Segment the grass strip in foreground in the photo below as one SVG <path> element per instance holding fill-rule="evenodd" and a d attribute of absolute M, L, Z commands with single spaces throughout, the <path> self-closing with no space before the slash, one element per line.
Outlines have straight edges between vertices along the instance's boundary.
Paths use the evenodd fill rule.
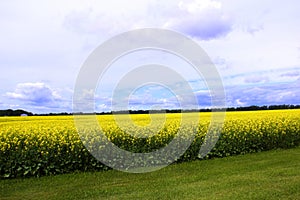
<path fill-rule="evenodd" d="M 284 150 L 274 150 L 265 152 L 201 161 L 196 161 L 172 165 L 159 171 L 143 174 L 132 174 L 115 171 L 110 171 L 91 173 L 77 173 L 37 178 L 2 180 L 0 182 L 0 199 L 111 199 L 273 199 L 299 199 L 300 195 L 300 147 L 292 149 Z"/>

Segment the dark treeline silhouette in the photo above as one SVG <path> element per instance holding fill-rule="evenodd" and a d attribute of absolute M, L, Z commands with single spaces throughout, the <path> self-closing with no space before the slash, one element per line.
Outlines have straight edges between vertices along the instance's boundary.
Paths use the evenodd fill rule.
<path fill-rule="evenodd" d="M 69 115 L 73 115 L 73 113 L 62 112 L 60 113 L 52 113 L 38 114 L 34 114 L 34 116 L 62 116 Z"/>
<path fill-rule="evenodd" d="M 268 105 L 258 106 L 255 105 L 243 107 L 232 107 L 226 108 L 226 111 L 246 111 L 265 110 L 272 110 L 291 109 L 300 109 L 300 105 L 288 105 L 285 104 L 281 105 L 272 105 L 266 106 Z M 186 110 L 176 109 L 168 110 L 170 109 L 164 110 L 150 110 L 152 111 L 146 110 L 139 110 L 119 111 L 115 111 L 112 113 L 119 114 L 124 114 L 128 113 L 133 114 L 140 114 L 159 113 L 172 113 L 191 112 L 211 112 L 212 110 L 212 109 L 208 108 L 204 108 L 206 109 L 190 109 Z M 224 109 L 215 108 L 213 111 L 224 111 Z M 107 113 L 95 113 L 98 114 L 111 114 L 111 112 Z"/>
<path fill-rule="evenodd" d="M 212 109 L 208 108 L 204 108 L 206 109 L 190 109 L 186 110 L 176 109 L 156 110 L 139 110 L 119 111 L 108 112 L 94 113 L 75 113 L 78 114 L 83 114 L 81 115 L 88 114 L 106 115 L 109 114 L 140 114 L 159 113 L 173 113 L 192 112 L 211 112 L 212 110 Z M 285 104 L 281 105 L 272 105 L 266 106 L 268 105 L 258 106 L 255 105 L 243 107 L 230 107 L 225 109 L 227 111 L 246 111 L 265 110 L 272 110 L 291 109 L 300 109 L 300 105 L 290 105 Z M 213 110 L 214 111 L 224 111 L 224 109 L 217 108 Z"/>
<path fill-rule="evenodd" d="M 119 111 L 105 112 L 83 113 L 68 113 L 66 112 L 56 113 L 34 114 L 30 112 L 19 109 L 17 110 L 8 109 L 6 110 L 0 110 L 0 116 L 19 116 L 24 115 L 33 116 L 52 116 L 73 115 L 73 114 L 80 115 L 88 115 L 93 114 L 100 115 L 121 114 L 139 114 L 160 113 L 172 113 L 193 112 L 211 112 L 212 110 L 212 109 L 208 108 L 204 108 L 206 109 L 189 109 L 185 110 L 177 109 L 155 110 L 137 110 Z M 245 111 L 266 110 L 271 110 L 292 109 L 300 109 L 300 105 L 290 105 L 284 104 L 282 105 L 269 105 L 257 106 L 255 105 L 243 107 L 230 107 L 225 109 L 227 111 Z M 213 111 L 224 111 L 224 109 L 217 109 L 219 108 L 215 109 L 214 108 Z"/>
<path fill-rule="evenodd" d="M 234 107 L 228 108 L 225 110 L 230 111 L 246 111 L 263 110 L 273 110 L 290 109 L 299 109 L 300 107 L 300 105 L 290 105 L 285 104 L 281 105 L 273 105 L 265 106 L 267 105 L 261 106 L 255 106 L 255 105 L 244 107 Z"/>
<path fill-rule="evenodd" d="M 0 110 L 0 116 L 19 116 L 24 115 L 31 116 L 34 114 L 30 112 L 28 112 L 20 109 L 16 110 L 8 109 L 6 110 Z"/>

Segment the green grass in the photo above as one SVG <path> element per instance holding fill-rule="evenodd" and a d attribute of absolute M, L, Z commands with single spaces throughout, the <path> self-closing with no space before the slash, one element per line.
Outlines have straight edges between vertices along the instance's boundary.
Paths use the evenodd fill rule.
<path fill-rule="evenodd" d="M 189 162 L 180 164 L 172 165 L 159 171 L 143 174 L 132 174 L 114 171 L 69 174 L 38 178 L 0 180 L 0 199 L 300 199 L 300 147 L 294 149 L 270 151 L 231 157 L 210 160 Z"/>

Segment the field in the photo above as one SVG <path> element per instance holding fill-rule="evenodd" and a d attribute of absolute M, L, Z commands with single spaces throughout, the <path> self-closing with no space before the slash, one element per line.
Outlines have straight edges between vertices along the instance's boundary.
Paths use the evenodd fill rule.
<path fill-rule="evenodd" d="M 192 161 L 200 158 L 205 159 L 250 153 L 280 148 L 288 148 L 300 146 L 300 110 L 282 110 L 279 111 L 227 112 L 224 124 L 219 139 L 211 152 L 203 157 L 199 156 L 199 151 L 208 130 L 214 130 L 214 127 L 210 127 L 211 113 L 201 113 L 199 123 L 197 119 L 198 113 L 169 114 L 165 116 L 161 114 L 153 114 L 151 119 L 148 115 L 119 115 L 115 116 L 109 115 L 97 116 L 97 121 L 101 126 L 101 130 L 92 124 L 90 116 L 81 116 L 77 121 L 81 122 L 75 128 L 73 116 L 43 117 L 6 117 L 0 118 L 0 178 L 7 178 L 39 176 L 68 173 L 76 171 L 95 171 L 110 169 L 106 165 L 98 161 L 88 152 L 87 148 L 93 152 L 105 152 L 101 154 L 97 154 L 104 162 L 115 163 L 117 167 L 123 164 L 131 167 L 132 161 L 123 156 L 113 158 L 104 150 L 108 142 L 112 142 L 123 150 L 138 153 L 148 153 L 167 146 L 173 140 L 177 138 L 175 146 L 169 150 L 167 156 L 160 160 L 154 159 L 146 160 L 145 166 L 150 163 L 160 167 L 175 157 L 177 162 Z M 190 146 L 182 156 L 176 158 L 180 142 L 186 142 L 191 138 L 191 134 L 195 134 Z M 109 140 L 105 140 L 100 132 L 104 134 Z M 179 138 L 175 135 L 180 131 Z"/>

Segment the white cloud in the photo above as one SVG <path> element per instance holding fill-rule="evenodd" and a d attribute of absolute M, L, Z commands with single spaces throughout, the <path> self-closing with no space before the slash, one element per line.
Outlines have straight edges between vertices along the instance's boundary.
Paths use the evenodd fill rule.
<path fill-rule="evenodd" d="M 180 1 L 178 5 L 179 5 L 179 8 L 188 10 L 189 12 L 193 13 L 197 13 L 197 12 L 209 9 L 221 9 L 222 5 L 221 2 L 212 0 L 196 0 L 194 1 L 189 2 L 187 1 Z"/>
<path fill-rule="evenodd" d="M 52 102 L 56 100 L 61 100 L 61 96 L 54 90 L 52 89 L 44 83 L 22 83 L 18 84 L 14 92 L 7 92 L 6 95 L 8 97 L 19 100 L 27 101 L 33 104 L 38 104 L 36 105 Z"/>
<path fill-rule="evenodd" d="M 244 81 L 247 83 L 264 83 L 269 82 L 269 78 L 266 76 L 262 76 L 258 75 L 256 76 L 252 76 L 246 77 Z"/>
<path fill-rule="evenodd" d="M 236 99 L 235 104 L 236 106 L 241 107 L 246 105 L 246 103 L 245 102 L 241 102 L 241 100 L 240 99 Z"/>
<path fill-rule="evenodd" d="M 299 92 L 300 81 L 296 81 L 289 83 L 267 84 L 263 84 L 255 86 L 245 86 L 241 87 L 237 86 L 226 87 L 227 105 L 230 106 L 242 106 L 259 105 L 259 106 L 263 105 L 286 104 L 295 104 L 300 105 L 300 90 Z"/>
<path fill-rule="evenodd" d="M 231 29 L 232 23 L 230 17 L 222 11 L 222 5 L 220 2 L 211 0 L 206 0 L 202 1 L 179 2 L 173 1 L 162 2 L 140 1 L 141 3 L 137 4 L 131 3 L 131 8 L 126 7 L 126 12 L 118 6 L 118 8 L 114 7 L 113 12 L 105 12 L 103 8 L 100 9 L 95 6 L 74 11 L 66 15 L 63 23 L 66 28 L 79 34 L 89 35 L 90 38 L 100 34 L 103 36 L 108 37 L 116 34 L 122 32 L 136 28 L 150 27 L 167 28 L 175 30 L 203 40 L 207 40 L 226 35 Z M 121 12 L 114 12 L 115 9 Z"/>
<path fill-rule="evenodd" d="M 58 89 L 54 89 L 44 83 L 40 82 L 34 83 L 19 83 L 13 92 L 6 92 L 3 96 L 8 99 L 15 104 L 5 105 L 11 108 L 21 107 L 30 111 L 36 112 L 40 113 L 44 111 L 57 112 L 68 111 L 69 113 L 71 108 L 70 91 L 66 90 Z M 62 97 L 58 91 L 61 91 L 66 96 Z"/>
<path fill-rule="evenodd" d="M 182 1 L 178 3 L 179 8 L 175 15 L 170 17 L 166 22 L 164 27 L 174 29 L 189 35 L 189 36 L 197 38 L 201 40 L 208 40 L 218 38 L 227 35 L 232 29 L 232 20 L 228 13 L 224 13 L 222 9 L 222 3 L 218 1 L 209 0 L 205 0 L 201 1 L 199 0 L 194 1 L 186 2 Z"/>

